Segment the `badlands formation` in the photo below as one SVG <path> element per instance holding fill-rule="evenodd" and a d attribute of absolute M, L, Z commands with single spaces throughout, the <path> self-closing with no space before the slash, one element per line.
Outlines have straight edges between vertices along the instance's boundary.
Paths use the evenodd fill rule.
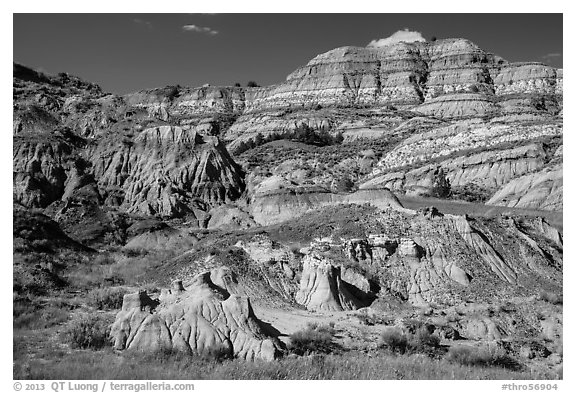
<path fill-rule="evenodd" d="M 265 87 L 165 87 L 116 96 L 64 72 L 52 77 L 14 63 L 13 189 L 14 211 L 14 299 L 68 288 L 75 273 L 96 261 L 102 252 L 111 257 L 112 268 L 132 264 L 129 277 L 105 277 L 107 285 L 123 285 L 125 292 L 121 310 L 115 310 L 110 335 L 117 350 L 176 350 L 191 354 L 217 352 L 234 358 L 274 360 L 290 352 L 290 335 L 308 318 L 332 320 L 354 343 L 363 341 L 352 321 L 387 316 L 387 324 L 408 332 L 408 321 L 418 319 L 447 346 L 454 346 L 458 337 L 473 346 L 498 346 L 524 364 L 552 369 L 561 363 L 562 307 L 545 294 L 562 294 L 563 124 L 562 71 L 539 63 L 511 63 L 461 38 L 430 42 L 398 43 L 379 48 L 341 47 L 317 56 L 277 85 Z M 142 281 L 170 289 L 142 289 Z M 427 207 L 413 209 L 406 206 L 416 199 Z M 156 263 L 153 267 L 140 262 L 151 255 Z M 534 351 L 534 342 L 545 346 L 546 351 Z"/>

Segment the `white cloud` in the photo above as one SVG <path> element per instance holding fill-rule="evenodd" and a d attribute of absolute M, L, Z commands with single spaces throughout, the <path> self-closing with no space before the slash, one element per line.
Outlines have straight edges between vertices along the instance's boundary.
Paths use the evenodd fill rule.
<path fill-rule="evenodd" d="M 148 21 L 137 18 L 132 19 L 132 20 L 134 23 L 143 25 L 149 28 L 152 28 L 152 23 Z"/>
<path fill-rule="evenodd" d="M 404 30 L 400 30 L 388 37 L 379 39 L 375 39 L 370 42 L 366 47 L 376 48 L 381 47 L 399 42 L 425 42 L 426 40 L 420 32 L 415 31 L 411 31 L 406 28 Z"/>
<path fill-rule="evenodd" d="M 195 32 L 200 33 L 211 35 L 215 35 L 219 32 L 208 27 L 202 27 L 195 25 L 185 25 L 181 28 L 185 31 Z"/>

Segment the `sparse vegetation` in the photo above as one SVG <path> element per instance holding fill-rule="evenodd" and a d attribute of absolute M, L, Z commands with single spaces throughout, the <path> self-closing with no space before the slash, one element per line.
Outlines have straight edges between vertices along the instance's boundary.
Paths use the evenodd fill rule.
<path fill-rule="evenodd" d="M 474 203 L 484 203 L 489 200 L 492 195 L 493 191 L 489 189 L 474 183 L 468 183 L 462 186 L 455 186 L 451 187 L 451 194 L 450 196 L 452 199 L 461 200 Z"/>
<path fill-rule="evenodd" d="M 431 189 L 431 196 L 439 198 L 448 198 L 451 194 L 451 186 L 442 167 L 437 167 L 433 175 L 433 181 Z"/>
<path fill-rule="evenodd" d="M 380 338 L 380 348 L 385 349 L 393 353 L 399 354 L 412 353 L 420 353 L 428 355 L 432 357 L 438 355 L 442 352 L 440 346 L 440 339 L 436 334 L 430 333 L 426 326 L 422 325 L 417 327 L 413 333 L 411 333 L 409 328 L 407 332 L 405 332 L 396 327 L 390 327 L 383 331 Z"/>
<path fill-rule="evenodd" d="M 50 327 L 61 324 L 67 321 L 71 310 L 58 304 L 51 304 L 43 305 L 26 300 L 14 301 L 13 314 L 13 327 L 16 329 L 30 329 L 34 330 L 50 328 Z"/>
<path fill-rule="evenodd" d="M 309 324 L 305 329 L 296 332 L 290 335 L 290 343 L 289 348 L 290 352 L 299 355 L 324 354 L 331 353 L 335 351 L 337 347 L 333 340 L 335 332 L 334 328 L 328 325 Z"/>
<path fill-rule="evenodd" d="M 395 328 L 385 330 L 381 335 L 380 340 L 380 347 L 387 349 L 391 352 L 394 353 L 404 354 L 408 348 L 408 339 L 399 329 Z"/>
<path fill-rule="evenodd" d="M 325 129 L 315 130 L 305 124 L 301 124 L 291 132 L 275 133 L 270 134 L 265 137 L 259 133 L 252 139 L 240 142 L 240 144 L 234 150 L 234 155 L 240 155 L 245 152 L 267 143 L 279 140 L 289 140 L 295 142 L 300 142 L 309 145 L 322 147 L 323 146 L 338 145 L 342 143 L 344 139 L 342 133 L 338 133 L 333 136 Z"/>
<path fill-rule="evenodd" d="M 542 300 L 555 305 L 562 305 L 563 303 L 563 297 L 560 293 L 560 295 L 550 292 L 542 291 L 538 296 L 538 300 Z"/>
<path fill-rule="evenodd" d="M 491 350 L 484 348 L 477 348 L 461 345 L 463 346 L 454 346 L 450 348 L 445 358 L 450 362 L 457 363 L 463 365 L 469 366 L 500 367 L 515 370 L 520 370 L 521 366 L 517 361 L 508 355 L 501 349 Z"/>
<path fill-rule="evenodd" d="M 74 348 L 89 349 L 99 350 L 110 344 L 110 327 L 112 320 L 104 314 L 95 313 L 97 314 L 80 314 L 67 325 L 63 332 L 64 339 Z"/>
<path fill-rule="evenodd" d="M 108 350 L 102 351 L 79 351 L 69 354 L 59 351 L 53 351 L 49 362 L 35 359 L 29 361 L 29 367 L 14 367 L 14 379 L 140 379 L 245 380 L 259 380 L 263 379 L 284 380 L 328 380 L 332 379 L 377 380 L 403 379 L 444 380 L 477 380 L 555 379 L 560 376 L 554 371 L 518 371 L 496 367 L 486 368 L 451 363 L 442 359 L 432 359 L 418 355 L 390 356 L 381 353 L 370 358 L 363 353 L 330 354 L 307 357 L 287 358 L 272 362 L 261 361 L 247 362 L 239 359 L 219 361 L 191 356 L 181 353 L 170 353 L 148 354 L 135 351 L 118 354 Z"/>
<path fill-rule="evenodd" d="M 356 315 L 356 317 L 359 321 L 365 325 L 369 326 L 380 325 L 388 325 L 393 321 L 392 318 L 386 316 L 374 314 L 372 314 L 361 313 Z"/>
<path fill-rule="evenodd" d="M 121 308 L 125 291 L 124 289 L 115 287 L 104 287 L 100 288 L 96 288 L 92 290 L 88 293 L 88 297 L 90 304 L 99 310 L 117 309 Z"/>
<path fill-rule="evenodd" d="M 140 248 L 125 248 L 121 251 L 126 257 L 131 258 L 140 257 L 144 256 L 148 254 L 148 250 Z"/>

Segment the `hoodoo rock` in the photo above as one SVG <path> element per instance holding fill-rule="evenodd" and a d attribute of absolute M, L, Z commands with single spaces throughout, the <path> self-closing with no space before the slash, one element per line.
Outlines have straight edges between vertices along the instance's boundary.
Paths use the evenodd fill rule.
<path fill-rule="evenodd" d="M 118 314 L 111 330 L 115 349 L 133 349 L 147 351 L 167 349 L 193 354 L 219 353 L 244 359 L 252 360 L 257 359 L 272 360 L 278 356 L 281 350 L 280 343 L 277 339 L 266 334 L 252 308 L 248 298 L 232 294 L 212 281 L 213 272 L 206 272 L 195 277 L 185 289 L 180 281 L 170 289 L 164 291 L 159 301 L 152 300 L 145 292 L 125 295 L 122 309 Z"/>
<path fill-rule="evenodd" d="M 296 302 L 305 306 L 308 310 L 323 311 L 333 311 L 354 310 L 362 306 L 361 302 L 352 295 L 347 287 L 347 284 L 342 281 L 339 268 L 334 266 L 333 262 L 318 255 L 313 253 L 306 256 L 303 261 L 302 275 L 300 283 L 300 288 L 296 295 Z"/>

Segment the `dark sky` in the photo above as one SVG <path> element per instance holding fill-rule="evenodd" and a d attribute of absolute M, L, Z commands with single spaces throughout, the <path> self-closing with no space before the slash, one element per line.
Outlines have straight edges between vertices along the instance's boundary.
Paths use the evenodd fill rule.
<path fill-rule="evenodd" d="M 14 61 L 50 73 L 67 72 L 99 84 L 107 91 L 121 93 L 173 84 L 197 86 L 207 83 L 214 85 L 229 85 L 239 82 L 243 85 L 252 79 L 262 85 L 280 83 L 293 70 L 306 63 L 316 55 L 340 46 L 366 46 L 371 40 L 386 37 L 403 28 L 421 32 L 425 38 L 467 38 L 486 50 L 497 54 L 510 61 L 538 61 L 562 68 L 562 32 L 563 14 L 14 14 Z M 185 25 L 196 25 L 184 30 Z"/>

